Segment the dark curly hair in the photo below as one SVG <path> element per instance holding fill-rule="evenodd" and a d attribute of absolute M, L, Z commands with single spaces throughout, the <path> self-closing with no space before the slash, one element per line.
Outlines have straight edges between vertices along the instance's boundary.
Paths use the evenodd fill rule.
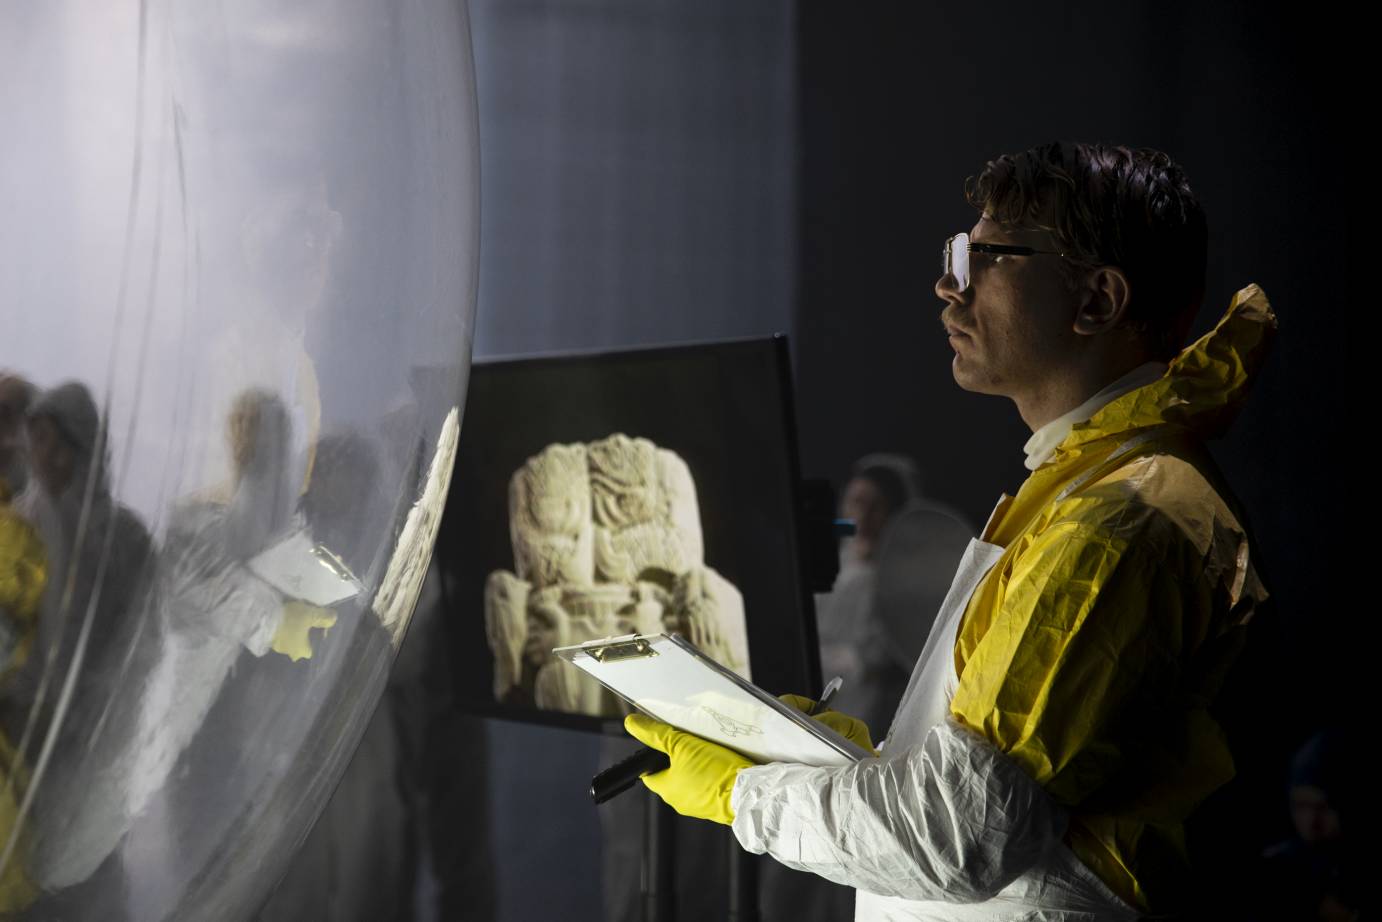
<path fill-rule="evenodd" d="M 1164 152 L 1113 145 L 1055 142 L 991 160 L 980 175 L 965 180 L 965 196 L 969 203 L 1003 226 L 1050 231 L 1070 259 L 1060 260 L 1067 282 L 1073 286 L 1085 271 L 1105 264 L 1120 267 L 1131 283 L 1128 324 L 1142 336 L 1158 360 L 1169 361 L 1180 350 L 1203 300 L 1207 259 L 1207 226 L 1204 213 L 1181 168 Z"/>

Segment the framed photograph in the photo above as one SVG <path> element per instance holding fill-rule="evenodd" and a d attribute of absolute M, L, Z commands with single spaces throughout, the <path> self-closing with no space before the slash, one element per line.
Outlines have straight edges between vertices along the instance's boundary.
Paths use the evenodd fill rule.
<path fill-rule="evenodd" d="M 462 706 L 474 713 L 595 730 L 622 719 L 629 707 L 593 680 L 551 654 L 552 649 L 593 639 L 635 633 L 676 632 L 720 664 L 773 692 L 818 688 L 819 670 L 812 603 L 801 566 L 797 448 L 785 337 L 653 349 L 478 362 L 474 365 L 451 488 L 432 565 L 437 571 L 455 684 Z"/>

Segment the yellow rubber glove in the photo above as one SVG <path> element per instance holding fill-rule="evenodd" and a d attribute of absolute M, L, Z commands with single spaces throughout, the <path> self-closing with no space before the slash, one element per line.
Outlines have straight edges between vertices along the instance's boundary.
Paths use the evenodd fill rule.
<path fill-rule="evenodd" d="M 644 784 L 680 814 L 728 825 L 733 821 L 730 798 L 738 772 L 755 764 L 734 751 L 641 714 L 631 714 L 624 719 L 626 731 L 645 745 L 668 754 L 671 763 L 668 769 L 641 777 Z"/>
<path fill-rule="evenodd" d="M 291 600 L 284 603 L 282 620 L 272 640 L 272 649 L 296 662 L 303 659 L 308 659 L 313 655 L 310 633 L 313 629 L 321 629 L 324 636 L 338 619 L 334 611 L 316 606 L 297 600 Z"/>
<path fill-rule="evenodd" d="M 863 721 L 832 710 L 827 710 L 813 717 L 857 745 L 876 755 L 877 753 L 872 743 L 869 728 Z M 779 700 L 803 713 L 808 715 L 817 702 L 803 696 L 787 694 L 779 696 Z"/>

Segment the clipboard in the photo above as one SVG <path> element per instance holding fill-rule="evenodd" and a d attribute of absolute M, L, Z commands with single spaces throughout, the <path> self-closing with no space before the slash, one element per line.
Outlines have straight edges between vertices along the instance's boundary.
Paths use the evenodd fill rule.
<path fill-rule="evenodd" d="M 297 599 L 318 607 L 329 607 L 356 596 L 363 591 L 363 586 L 341 559 L 325 547 L 314 542 L 305 529 L 299 529 L 248 561 L 249 570 L 289 599 Z"/>
<path fill-rule="evenodd" d="M 789 762 L 818 766 L 845 766 L 872 755 L 816 719 L 812 719 L 708 657 L 678 634 L 633 635 L 602 639 L 552 650 L 553 654 L 586 673 L 634 707 L 655 718 L 736 751 L 758 763 Z"/>

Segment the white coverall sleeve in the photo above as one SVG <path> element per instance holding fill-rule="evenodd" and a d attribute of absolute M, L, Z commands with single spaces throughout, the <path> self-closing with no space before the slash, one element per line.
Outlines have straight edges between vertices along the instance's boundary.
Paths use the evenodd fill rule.
<path fill-rule="evenodd" d="M 949 719 L 930 730 L 922 745 L 885 757 L 864 759 L 850 766 L 825 768 L 778 762 L 741 770 L 731 794 L 734 833 L 746 851 L 769 854 L 784 865 L 875 894 L 906 899 L 976 902 L 988 899 L 1037 862 L 1062 839 L 1068 816 L 1018 764 L 976 733 Z"/>

